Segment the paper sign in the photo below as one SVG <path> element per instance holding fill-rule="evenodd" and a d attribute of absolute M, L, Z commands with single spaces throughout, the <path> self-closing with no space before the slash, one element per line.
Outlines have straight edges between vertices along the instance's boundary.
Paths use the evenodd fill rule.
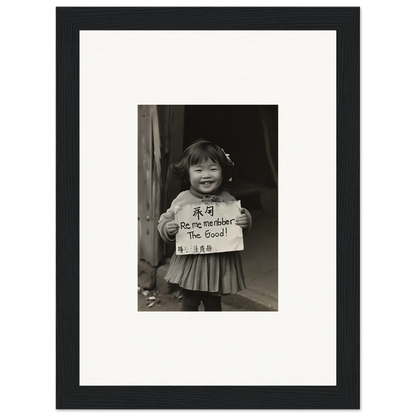
<path fill-rule="evenodd" d="M 237 216 L 241 214 L 241 205 L 240 201 L 234 201 L 232 202 L 214 202 L 195 204 L 190 204 L 176 207 L 175 212 L 175 220 L 179 225 L 179 231 L 176 235 L 176 255 L 202 254 L 206 254 L 231 251 L 240 251 L 244 249 L 242 228 L 235 224 Z"/>

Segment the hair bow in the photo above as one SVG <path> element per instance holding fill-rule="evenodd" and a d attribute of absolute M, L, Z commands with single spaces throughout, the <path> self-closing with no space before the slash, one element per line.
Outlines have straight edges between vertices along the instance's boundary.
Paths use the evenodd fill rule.
<path fill-rule="evenodd" d="M 227 154 L 224 150 L 224 149 L 221 148 L 221 149 L 226 157 L 229 163 L 233 166 L 234 166 L 234 162 L 231 160 L 230 155 L 231 154 Z M 232 177 L 231 176 L 228 180 L 228 181 L 232 181 Z"/>
<path fill-rule="evenodd" d="M 224 151 L 225 150 L 221 148 L 221 149 L 229 162 L 234 166 L 234 161 L 233 163 L 230 157 L 230 154 L 228 154 Z"/>

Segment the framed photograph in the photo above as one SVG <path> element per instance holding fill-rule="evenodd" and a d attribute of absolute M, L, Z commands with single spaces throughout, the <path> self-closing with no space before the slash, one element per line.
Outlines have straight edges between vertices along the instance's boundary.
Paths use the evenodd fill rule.
<path fill-rule="evenodd" d="M 359 239 L 360 9 L 353 7 L 206 7 L 84 8 L 60 7 L 56 9 L 57 154 L 56 405 L 57 409 L 358 409 L 360 405 Z"/>
<path fill-rule="evenodd" d="M 206 305 L 210 311 L 278 311 L 278 240 L 278 105 L 228 105 L 138 105 L 138 200 L 139 234 L 138 311 L 175 311 L 193 309 L 203 310 Z M 181 176 L 181 172 L 175 172 L 175 166 L 206 152 L 223 165 L 212 165 L 213 170 L 205 172 L 197 164 L 194 172 L 190 170 L 191 178 Z M 166 230 L 170 221 L 176 221 L 178 227 L 176 236 L 168 236 Z M 196 288 L 213 293 L 202 301 L 201 294 L 195 293 Z M 221 169 L 221 181 L 216 180 L 217 167 Z M 206 273 L 199 279 L 194 278 L 201 273 L 196 267 Z M 244 217 L 246 223 L 241 226 L 239 222 Z M 158 157 L 153 156 L 156 148 Z"/>

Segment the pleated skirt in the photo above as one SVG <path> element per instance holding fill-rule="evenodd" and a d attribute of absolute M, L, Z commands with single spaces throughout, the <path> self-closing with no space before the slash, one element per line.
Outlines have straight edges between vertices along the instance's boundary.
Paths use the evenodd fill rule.
<path fill-rule="evenodd" d="M 173 254 L 165 280 L 170 283 L 177 284 L 184 289 L 202 291 L 213 293 L 221 295 L 234 294 L 246 288 L 243 271 L 240 253 L 237 251 L 229 252 L 208 254 L 186 255 L 179 255 Z"/>

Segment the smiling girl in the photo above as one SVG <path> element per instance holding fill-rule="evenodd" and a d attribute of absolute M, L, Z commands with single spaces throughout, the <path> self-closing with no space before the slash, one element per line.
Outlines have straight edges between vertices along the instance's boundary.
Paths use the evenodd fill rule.
<path fill-rule="evenodd" d="M 231 251 L 222 253 L 179 255 L 173 254 L 165 280 L 171 283 L 179 285 L 182 289 L 182 311 L 198 311 L 199 304 L 203 303 L 205 311 L 221 311 L 221 295 L 234 294 L 246 288 L 240 255 L 238 251 Z M 236 200 L 223 186 L 223 182 L 231 180 L 234 164 L 220 147 L 206 140 L 200 139 L 191 144 L 183 153 L 179 162 L 173 165 L 173 172 L 176 177 L 189 183 L 190 189 L 179 194 L 172 203 L 167 212 L 161 215 L 158 224 L 158 229 L 163 240 L 169 243 L 175 243 L 175 237 L 179 230 L 179 224 L 174 221 L 174 211 L 176 206 L 209 202 L 227 202 Z M 251 228 L 252 221 L 250 213 L 242 207 L 241 214 L 236 219 L 236 224 L 240 226 L 247 231 Z"/>

